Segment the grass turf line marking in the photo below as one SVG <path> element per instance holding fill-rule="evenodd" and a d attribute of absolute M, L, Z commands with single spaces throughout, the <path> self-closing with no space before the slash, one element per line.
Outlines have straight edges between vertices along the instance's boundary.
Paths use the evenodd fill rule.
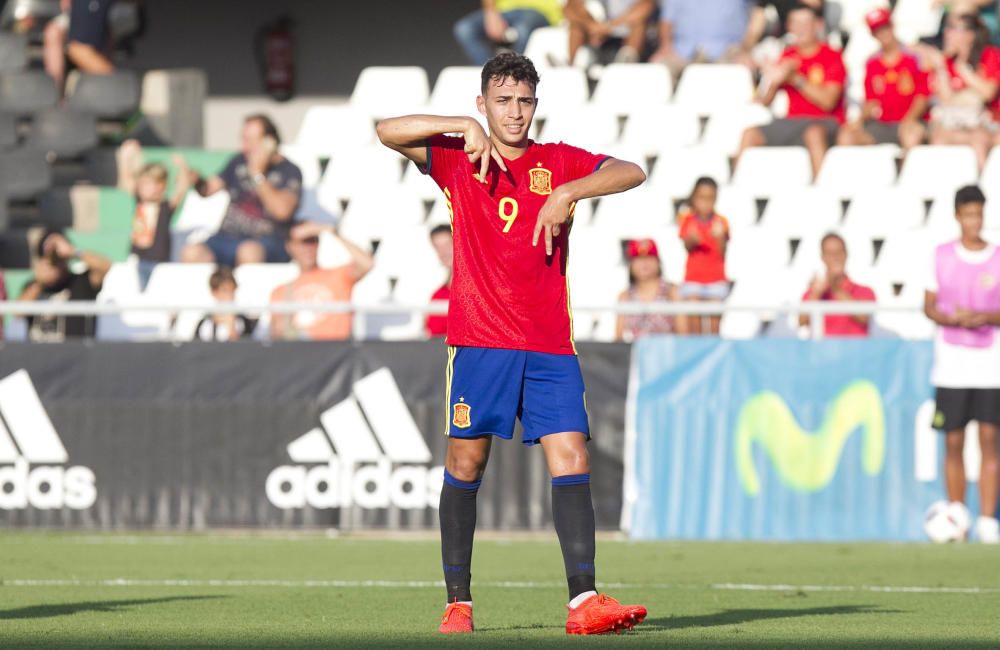
<path fill-rule="evenodd" d="M 288 588 L 440 588 L 444 586 L 444 581 L 338 580 L 197 579 L 134 579 L 117 578 L 94 580 L 58 579 L 0 579 L 0 587 L 211 587 L 234 588 L 271 587 Z M 725 591 L 781 591 L 895 593 L 908 594 L 983 594 L 1000 593 L 1000 588 L 976 587 L 887 586 L 869 585 L 810 585 L 719 583 L 706 586 L 710 589 Z M 566 585 L 561 582 L 507 581 L 478 582 L 479 587 L 525 589 L 562 588 Z M 678 585 L 650 583 L 603 583 L 602 588 L 619 589 L 693 589 L 706 588 L 698 585 Z"/>

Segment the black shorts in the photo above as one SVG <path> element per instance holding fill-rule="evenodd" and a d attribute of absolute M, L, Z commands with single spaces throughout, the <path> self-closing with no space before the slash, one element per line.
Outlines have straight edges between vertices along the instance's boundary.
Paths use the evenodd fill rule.
<path fill-rule="evenodd" d="M 113 0 L 72 0 L 70 16 L 70 23 L 67 42 L 76 42 L 89 45 L 100 51 L 104 49 L 107 44 L 108 32 L 108 14 Z"/>
<path fill-rule="evenodd" d="M 938 387 L 935 392 L 936 410 L 933 422 L 934 428 L 947 432 L 964 429 L 970 420 L 1000 426 L 1000 389 L 944 388 Z"/>
<path fill-rule="evenodd" d="M 900 122 L 883 122 L 871 120 L 865 122 L 864 129 L 874 140 L 876 144 L 898 144 L 899 140 L 898 131 Z"/>
<path fill-rule="evenodd" d="M 828 145 L 833 146 L 839 126 L 835 118 L 804 118 L 788 118 L 776 119 L 771 122 L 760 127 L 768 146 L 796 146 L 803 145 L 802 137 L 805 130 L 809 127 L 815 125 L 822 126 L 826 132 Z"/>

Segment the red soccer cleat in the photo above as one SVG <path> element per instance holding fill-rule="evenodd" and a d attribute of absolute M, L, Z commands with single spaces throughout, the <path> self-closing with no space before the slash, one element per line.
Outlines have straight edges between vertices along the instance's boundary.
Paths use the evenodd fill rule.
<path fill-rule="evenodd" d="M 642 623 L 648 613 L 645 607 L 636 605 L 623 605 L 615 599 L 605 594 L 599 594 L 589 598 L 576 608 L 570 610 L 567 618 L 566 629 L 566 634 L 602 634 L 624 630 L 631 630 L 636 625 Z"/>
<path fill-rule="evenodd" d="M 449 603 L 442 618 L 438 631 L 443 634 L 464 633 L 470 633 L 474 631 L 472 613 L 472 606 L 465 604 L 456 602 L 454 603 Z"/>

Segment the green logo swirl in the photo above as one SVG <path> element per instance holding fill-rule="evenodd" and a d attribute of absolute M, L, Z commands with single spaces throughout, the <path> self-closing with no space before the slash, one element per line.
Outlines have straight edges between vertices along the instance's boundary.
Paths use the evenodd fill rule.
<path fill-rule="evenodd" d="M 752 455 L 753 443 L 758 442 L 766 452 L 783 483 L 799 492 L 814 492 L 827 486 L 838 466 L 843 447 L 852 432 L 861 427 L 863 436 L 862 467 L 868 475 L 877 475 L 882 469 L 885 452 L 885 417 L 881 396 L 876 386 L 868 381 L 859 380 L 848 384 L 837 396 L 827 410 L 822 425 L 817 433 L 803 431 L 784 400 L 774 392 L 766 391 L 756 394 L 745 403 L 740 412 L 736 432 L 736 458 L 741 484 L 748 495 L 756 495 L 761 488 Z"/>

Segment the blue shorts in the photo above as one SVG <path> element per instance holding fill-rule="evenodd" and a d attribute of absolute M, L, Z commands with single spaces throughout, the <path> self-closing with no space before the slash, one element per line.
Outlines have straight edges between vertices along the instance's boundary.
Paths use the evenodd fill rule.
<path fill-rule="evenodd" d="M 246 237 L 225 232 L 217 232 L 204 242 L 211 251 L 218 265 L 231 267 L 235 266 L 237 248 L 245 241 L 254 241 L 258 243 L 265 249 L 267 263 L 281 263 L 291 261 L 284 244 L 284 240 L 274 235 L 254 237 Z"/>
<path fill-rule="evenodd" d="M 576 355 L 562 355 L 516 350 L 449 346 L 446 390 L 448 407 L 446 435 L 458 438 L 478 438 L 490 435 L 512 440 L 516 418 L 521 420 L 523 431 L 522 442 L 527 445 L 537 444 L 543 436 L 554 433 L 581 432 L 590 437 L 583 378 Z"/>
<path fill-rule="evenodd" d="M 709 301 L 713 300 L 720 301 L 725 300 L 730 291 L 730 283 L 724 281 L 712 283 L 702 283 L 686 282 L 681 285 L 680 290 L 680 297 L 683 299 L 697 299 Z"/>

